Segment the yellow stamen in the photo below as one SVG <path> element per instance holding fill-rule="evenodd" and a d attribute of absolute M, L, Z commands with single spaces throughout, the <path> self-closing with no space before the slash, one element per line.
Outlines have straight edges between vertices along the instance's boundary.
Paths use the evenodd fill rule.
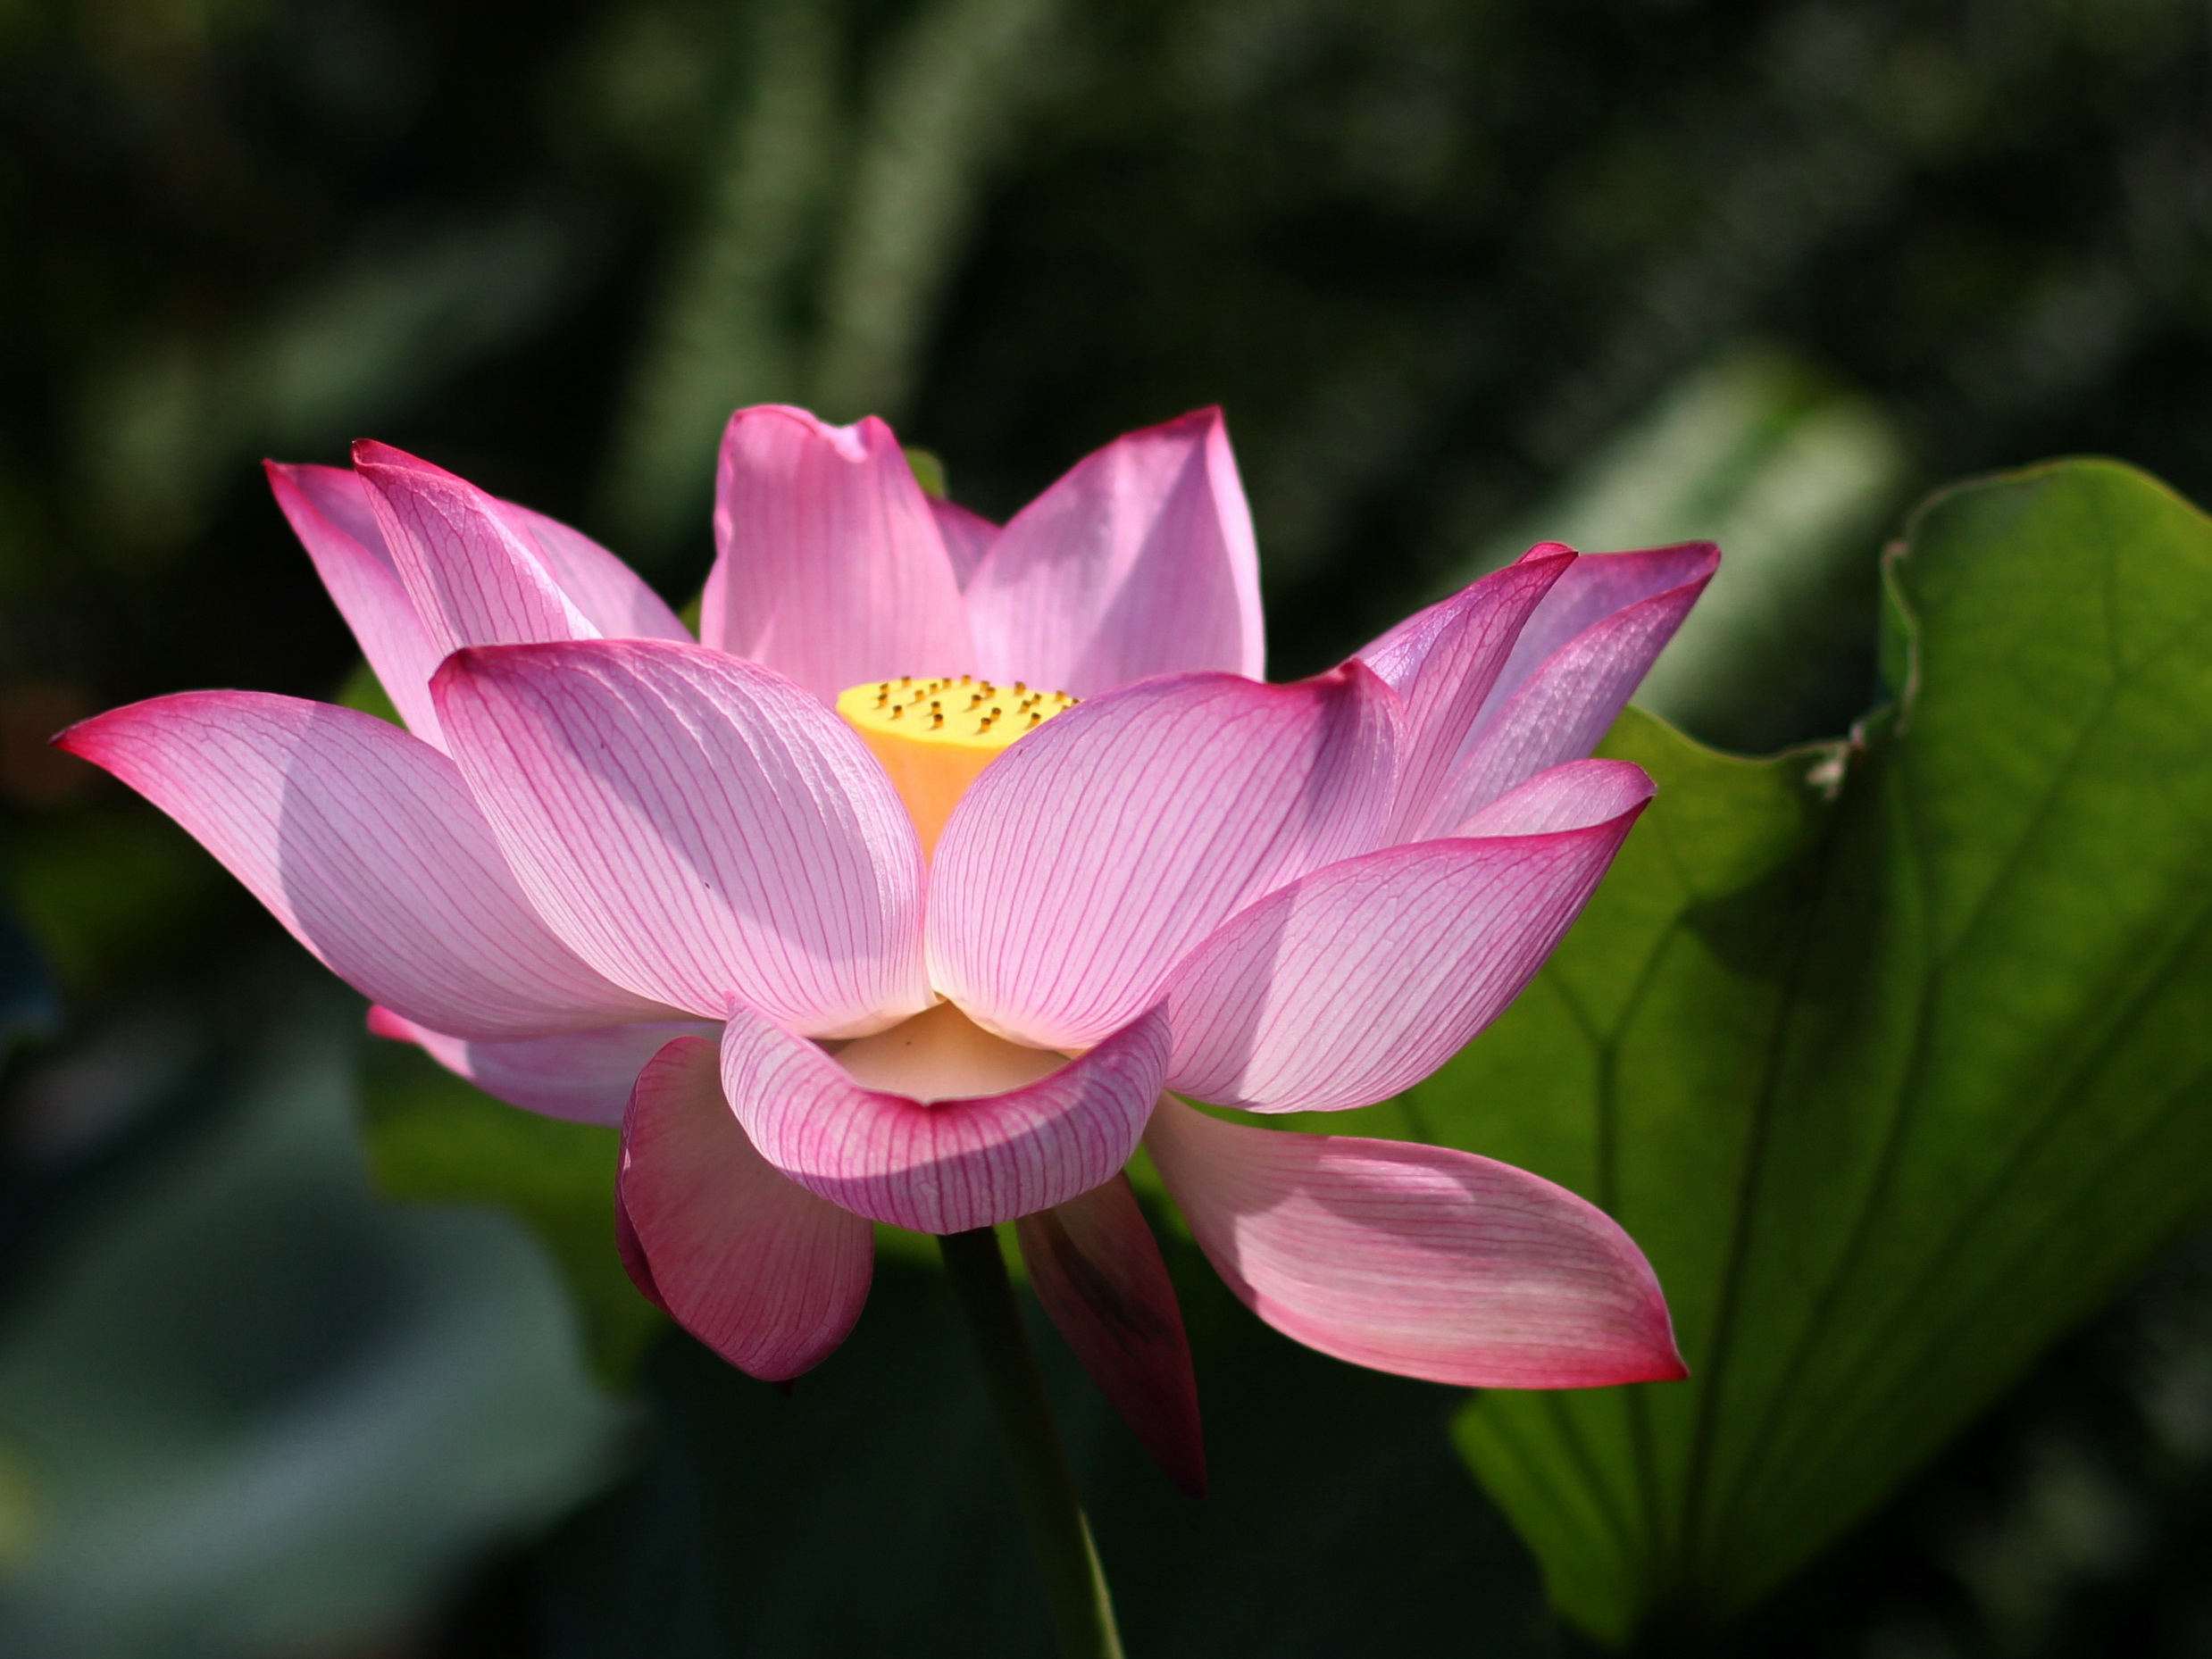
<path fill-rule="evenodd" d="M 965 675 L 922 680 L 902 676 L 895 697 L 889 682 L 873 682 L 845 690 L 836 702 L 839 714 L 859 734 L 885 766 L 913 818 L 928 855 L 959 796 L 996 756 L 1026 732 L 1079 701 L 1063 692 L 1032 692 L 1022 686 L 1018 700 L 990 681 Z M 972 688 L 967 706 L 947 709 L 945 698 L 962 688 Z M 1027 721 L 1001 719 L 1009 701 Z M 915 722 L 902 719 L 909 706 L 918 713 Z"/>

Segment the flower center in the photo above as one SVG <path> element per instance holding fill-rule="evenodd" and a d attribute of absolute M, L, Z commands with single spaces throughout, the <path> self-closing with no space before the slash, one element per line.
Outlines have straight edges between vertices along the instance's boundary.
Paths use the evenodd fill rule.
<path fill-rule="evenodd" d="M 914 821 L 927 856 L 960 796 L 989 763 L 1019 738 L 1079 700 L 1064 692 L 1033 690 L 1018 680 L 1010 688 L 967 675 L 922 679 L 911 677 L 856 686 L 839 694 L 836 711 L 863 738 L 883 764 Z"/>
<path fill-rule="evenodd" d="M 955 1005 L 944 1002 L 888 1030 L 848 1042 L 834 1053 L 838 1063 L 862 1087 L 901 1094 L 924 1102 L 1001 1094 L 1042 1079 L 1069 1063 L 1066 1055 L 1018 1045 L 982 1030 Z"/>

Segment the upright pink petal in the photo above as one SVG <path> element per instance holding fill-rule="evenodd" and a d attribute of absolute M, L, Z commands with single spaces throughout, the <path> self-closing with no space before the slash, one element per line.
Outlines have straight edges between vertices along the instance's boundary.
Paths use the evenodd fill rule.
<path fill-rule="evenodd" d="M 459 477 L 388 446 L 363 440 L 354 446 L 354 458 L 399 577 L 422 624 L 441 654 L 475 644 L 533 642 L 596 638 L 600 632 L 549 575 L 536 546 L 503 504 Z"/>
<path fill-rule="evenodd" d="M 1310 1347 L 1374 1369 L 1458 1386 L 1553 1388 L 1683 1378 L 1660 1287 L 1636 1246 L 1605 1213 L 1557 1186 L 1510 1166 L 1459 1151 L 1407 1143 L 1286 1132 L 1222 1122 L 1164 1099 L 1146 1139 L 1155 1162 L 1202 1248 L 1227 1283 L 1265 1321 Z"/>
<path fill-rule="evenodd" d="M 171 816 L 232 871 L 313 955 L 366 996 L 418 1025 L 496 1042 L 671 1014 L 672 1009 L 612 985 L 563 946 L 526 902 L 452 762 L 381 720 L 342 708 L 255 692 L 196 692 L 155 698 L 82 721 L 56 740 L 59 746 L 108 770 Z"/>
<path fill-rule="evenodd" d="M 739 411 L 730 421 L 721 453 L 715 516 L 718 553 L 703 600 L 701 637 L 707 646 L 764 663 L 792 679 L 827 704 L 848 686 L 903 675 L 946 675 L 974 671 L 978 663 L 953 565 L 936 517 L 889 427 L 872 416 L 846 429 L 828 426 L 803 410 L 764 405 Z"/>
<path fill-rule="evenodd" d="M 841 1344 L 860 1315 L 871 1279 L 874 1235 L 866 1220 L 811 1195 L 783 1178 L 756 1152 L 722 1097 L 714 1045 L 694 1037 L 669 1043 L 639 1076 L 624 1125 L 618 1228 L 626 1222 L 644 1263 L 643 1288 L 686 1329 L 734 1366 L 766 1380 L 786 1380 L 812 1368 Z"/>
<path fill-rule="evenodd" d="M 441 721 L 457 761 L 531 901 L 560 938 L 615 982 L 698 1015 L 725 1019 L 740 999 L 813 1037 L 853 1036 L 889 1024 L 931 1003 L 920 953 L 922 864 L 915 832 L 884 772 L 850 729 L 780 676 L 718 652 L 663 641 L 596 641 L 480 648 L 455 654 L 433 683 Z"/>
<path fill-rule="evenodd" d="M 980 515 L 950 501 L 931 497 L 929 504 L 960 588 L 964 591 L 977 567 L 1002 533 L 1000 527 Z"/>
<path fill-rule="evenodd" d="M 1170 982 L 1167 1006 L 1176 1041 L 1168 1087 L 1200 1099 L 1266 1113 L 1348 1109 L 1387 1098 L 1428 1076 L 1497 1017 L 1527 983 L 1586 903 L 1653 789 L 1636 766 L 1590 760 L 1548 771 L 1490 810 L 1499 825 L 1525 824 L 1523 832 L 1403 844 L 1326 867 L 1269 895 L 1230 920 L 1186 958 Z"/>
<path fill-rule="evenodd" d="M 1021 738 L 987 769 L 957 805 L 936 849 L 928 930 L 931 980 L 983 1025 L 1038 1046 L 1073 1050 L 1098 1042 L 1152 1003 L 1178 959 L 1223 920 L 1272 888 L 1376 845 L 1386 821 L 1395 767 L 1397 697 L 1356 662 L 1306 682 L 1276 687 L 1219 673 L 1151 679 L 1067 711 Z"/>
<path fill-rule="evenodd" d="M 440 1063 L 496 1098 L 527 1111 L 558 1119 L 614 1127 L 620 1124 L 635 1080 L 647 1061 L 679 1036 L 718 1038 L 719 1027 L 705 1022 L 663 1021 L 614 1025 L 506 1042 L 485 1042 L 456 1038 L 413 1023 L 380 1006 L 370 1008 L 368 1027 L 374 1035 L 418 1045 Z"/>
<path fill-rule="evenodd" d="M 1358 654 L 1404 698 L 1406 707 L 1405 750 L 1392 815 L 1391 838 L 1408 839 L 1424 831 L 1427 810 L 1442 786 L 1473 722 L 1532 614 L 1575 560 L 1572 551 L 1557 544 L 1542 544 L 1513 565 L 1492 573 L 1408 620 Z"/>
<path fill-rule="evenodd" d="M 1016 679 L 1089 697 L 1150 674 L 1215 669 L 1257 679 L 1265 671 L 1256 547 L 1249 513 L 1219 409 L 1208 409 L 1119 438 L 1080 463 L 1009 522 L 965 587 L 982 672 L 1003 682 Z"/>
<path fill-rule="evenodd" d="M 1023 1255 L 1039 1302 L 1098 1387 L 1181 1491 L 1195 1498 L 1206 1495 L 1205 1453 L 1193 1364 L 1172 1280 L 1125 1175 L 1114 1180 L 1060 1205 L 1022 1217 L 1016 1225 Z"/>
<path fill-rule="evenodd" d="M 1091 1050 L 1037 1081 L 993 1096 L 922 1101 L 863 1087 L 819 1047 L 741 1008 L 725 1029 L 722 1050 L 723 1088 L 755 1146 L 783 1173 L 821 1196 L 871 1219 L 940 1235 L 992 1225 L 1068 1201 L 1113 1178 L 1134 1151 L 1157 1096 L 1169 1046 L 1166 1023 L 1149 1012 Z"/>
<path fill-rule="evenodd" d="M 1423 832 L 1441 835 L 1520 782 L 1553 765 L 1587 754 L 1605 734 L 1718 567 L 1718 548 L 1702 542 L 1648 552 L 1580 557 L 1537 608 L 1446 778 L 1431 799 Z"/>
<path fill-rule="evenodd" d="M 599 636 L 612 638 L 652 638 L 691 643 L 692 636 L 664 602 L 616 555 L 572 527 L 515 503 L 498 502 L 499 511 L 538 555 L 542 569 Z M 509 641 L 481 640 L 470 643 L 505 643 Z"/>
<path fill-rule="evenodd" d="M 350 470 L 267 462 L 264 465 L 272 492 L 383 688 L 411 731 L 435 746 L 443 746 L 429 691 L 429 680 L 445 654 L 421 622 L 390 557 L 363 485 Z"/>

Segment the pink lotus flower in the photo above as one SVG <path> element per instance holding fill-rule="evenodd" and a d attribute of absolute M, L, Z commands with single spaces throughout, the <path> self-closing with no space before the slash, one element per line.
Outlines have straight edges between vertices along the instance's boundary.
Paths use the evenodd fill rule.
<path fill-rule="evenodd" d="M 873 1221 L 942 1235 L 1014 1220 L 1043 1301 L 1109 1395 L 1187 1484 L 1198 1469 L 1190 1364 L 1163 1263 L 1122 1171 L 1142 1143 L 1206 1256 L 1259 1316 L 1304 1343 L 1361 1364 L 1455 1384 L 1560 1388 L 1681 1376 L 1661 1291 L 1633 1243 L 1594 1206 L 1527 1172 L 1451 1149 L 1257 1128 L 1241 1114 L 1336 1111 L 1384 1099 L 1424 1079 L 1507 1006 L 1581 910 L 1652 790 L 1636 767 L 1585 758 L 1715 568 L 1709 546 L 1590 558 L 1549 545 L 1410 619 L 1337 669 L 1298 684 L 1265 684 L 1254 538 L 1223 425 L 1212 411 L 1124 438 L 1086 460 L 1002 529 L 922 493 L 882 422 L 836 429 L 793 409 L 740 411 L 725 438 L 700 644 L 618 560 L 578 533 L 382 445 L 358 445 L 354 471 L 271 465 L 272 488 L 409 729 L 344 709 L 255 692 L 181 693 L 97 716 L 57 740 L 133 785 L 204 842 L 319 958 L 376 1004 L 371 1022 L 523 1108 L 625 1127 L 619 1209 L 632 1273 L 681 1324 L 751 1374 L 788 1380 L 824 1358 L 855 1324 L 870 1282 Z"/>

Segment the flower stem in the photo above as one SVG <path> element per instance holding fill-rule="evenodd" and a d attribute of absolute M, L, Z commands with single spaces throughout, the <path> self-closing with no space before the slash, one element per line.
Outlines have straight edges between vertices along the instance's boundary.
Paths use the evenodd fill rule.
<path fill-rule="evenodd" d="M 941 1254 L 969 1330 L 1015 1481 L 1019 1500 L 1043 1575 L 1063 1659 L 1124 1659 L 1099 1557 L 1051 1415 L 1040 1370 L 1029 1343 L 996 1232 L 985 1228 L 939 1238 Z"/>

